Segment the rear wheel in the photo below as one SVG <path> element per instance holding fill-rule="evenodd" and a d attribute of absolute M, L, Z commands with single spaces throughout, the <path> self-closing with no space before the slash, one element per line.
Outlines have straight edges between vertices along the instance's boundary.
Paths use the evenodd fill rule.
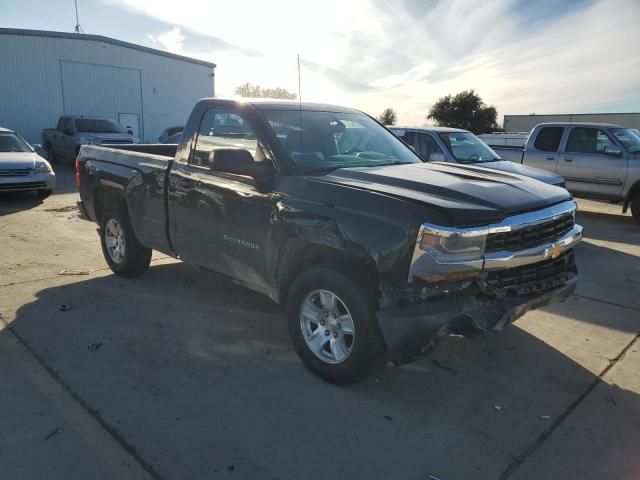
<path fill-rule="evenodd" d="M 100 224 L 100 237 L 104 257 L 113 272 L 124 277 L 135 277 L 145 272 L 150 263 L 152 250 L 143 246 L 134 235 L 127 212 L 123 207 L 115 210 L 108 210 L 102 216 Z"/>
<path fill-rule="evenodd" d="M 289 332 L 296 351 L 306 367 L 318 376 L 334 384 L 343 385 L 353 384 L 361 380 L 375 367 L 381 365 L 386 357 L 383 340 L 375 316 L 375 303 L 372 295 L 361 285 L 365 284 L 336 270 L 323 267 L 316 267 L 308 270 L 298 276 L 291 285 L 287 299 L 287 317 Z"/>
<path fill-rule="evenodd" d="M 636 222 L 640 223 L 640 191 L 635 193 L 632 200 L 631 207 L 631 212 L 633 217 L 636 221 Z"/>

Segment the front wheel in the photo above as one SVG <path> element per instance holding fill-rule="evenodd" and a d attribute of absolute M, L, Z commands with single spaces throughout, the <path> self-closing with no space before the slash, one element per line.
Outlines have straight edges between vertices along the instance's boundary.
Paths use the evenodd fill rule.
<path fill-rule="evenodd" d="M 385 358 L 385 348 L 375 315 L 375 302 L 372 294 L 361 286 L 365 283 L 351 278 L 336 270 L 317 266 L 308 270 L 297 277 L 292 284 L 287 297 L 287 314 L 288 328 L 295 350 L 307 368 L 320 377 L 334 384 L 343 385 L 353 384 L 361 380 L 374 368 L 382 364 Z"/>
<path fill-rule="evenodd" d="M 113 211 L 108 211 L 102 216 L 100 224 L 100 238 L 104 257 L 113 272 L 124 277 L 135 277 L 145 272 L 150 263 L 152 250 L 140 244 L 132 229 L 127 212 L 123 207 Z"/>
<path fill-rule="evenodd" d="M 631 207 L 631 212 L 633 217 L 636 221 L 636 222 L 640 223 L 640 192 L 636 192 L 632 200 Z"/>

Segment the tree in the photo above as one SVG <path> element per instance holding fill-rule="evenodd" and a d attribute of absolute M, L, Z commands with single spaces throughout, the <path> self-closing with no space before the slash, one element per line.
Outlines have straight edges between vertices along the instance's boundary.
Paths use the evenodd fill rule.
<path fill-rule="evenodd" d="M 426 118 L 433 121 L 437 126 L 441 126 L 465 129 L 477 134 L 493 131 L 500 130 L 496 122 L 497 116 L 497 111 L 495 106 L 489 106 L 485 105 L 480 96 L 473 90 L 464 91 L 453 96 L 449 95 L 442 97 L 431 107 Z"/>
<path fill-rule="evenodd" d="M 395 111 L 391 108 L 389 107 L 382 112 L 378 118 L 379 121 L 384 125 L 395 125 L 397 121 L 397 115 Z"/>
<path fill-rule="evenodd" d="M 283 99 L 294 100 L 297 98 L 297 94 L 280 87 L 270 88 L 265 88 L 258 85 L 247 83 L 237 86 L 234 90 L 235 94 L 245 97 L 258 98 L 266 98 Z"/>

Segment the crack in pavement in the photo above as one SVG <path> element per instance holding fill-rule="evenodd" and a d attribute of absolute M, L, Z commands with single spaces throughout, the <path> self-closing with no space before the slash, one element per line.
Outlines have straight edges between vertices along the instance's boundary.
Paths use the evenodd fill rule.
<path fill-rule="evenodd" d="M 540 447 L 567 418 L 602 381 L 604 377 L 626 354 L 631 348 L 640 338 L 640 331 L 633 338 L 621 351 L 614 359 L 610 359 L 608 364 L 600 373 L 581 395 L 577 397 L 551 425 L 541 433 L 535 441 L 525 448 L 523 452 L 514 459 L 497 479 L 500 480 L 506 480 L 511 477 L 514 472 Z"/>
<path fill-rule="evenodd" d="M 625 305 L 605 300 L 603 300 L 593 297 L 583 295 L 575 294 L 574 293 L 574 297 L 581 298 L 610 305 L 622 308 L 640 312 L 640 308 Z"/>
<path fill-rule="evenodd" d="M 26 340 L 21 337 L 7 320 L 0 316 L 0 322 L 16 339 L 48 374 L 87 414 L 97 422 L 100 427 L 110 435 L 113 440 L 139 464 L 141 468 L 155 480 L 163 480 L 163 478 L 138 452 L 135 447 L 128 442 L 119 432 L 117 428 L 113 427 L 74 390 L 66 383 L 54 369 L 50 367 L 38 353 L 30 346 Z"/>

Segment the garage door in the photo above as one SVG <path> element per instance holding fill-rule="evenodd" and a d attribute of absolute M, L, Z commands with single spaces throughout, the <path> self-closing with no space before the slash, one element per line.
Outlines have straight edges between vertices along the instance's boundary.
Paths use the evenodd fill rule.
<path fill-rule="evenodd" d="M 64 111 L 65 115 L 88 115 L 109 117 L 117 121 L 120 113 L 138 114 L 142 125 L 141 82 L 141 70 L 126 68 L 69 61 L 61 61 L 62 87 L 62 92 Z"/>

